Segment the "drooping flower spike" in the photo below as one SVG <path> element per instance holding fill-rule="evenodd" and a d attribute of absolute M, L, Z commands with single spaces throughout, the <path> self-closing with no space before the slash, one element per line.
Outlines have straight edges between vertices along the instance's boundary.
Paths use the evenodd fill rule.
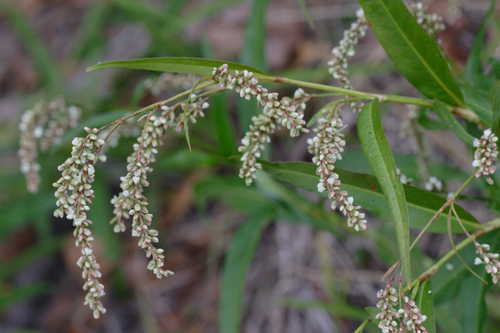
<path fill-rule="evenodd" d="M 102 275 L 94 253 L 93 246 L 94 238 L 90 228 L 92 221 L 86 216 L 95 195 L 92 187 L 95 177 L 95 165 L 99 160 L 104 161 L 105 157 L 100 154 L 105 142 L 98 137 L 98 129 L 84 128 L 88 135 L 83 138 L 74 138 L 72 142 L 73 147 L 70 157 L 57 168 L 61 173 L 61 178 L 54 183 L 57 208 L 54 212 L 55 217 L 65 217 L 73 222 L 76 247 L 80 248 L 81 255 L 76 264 L 82 269 L 82 277 L 85 281 L 83 287 L 86 292 L 84 304 L 90 308 L 95 319 L 106 312 L 101 300 L 105 294 L 104 287 L 100 280 Z"/>
<path fill-rule="evenodd" d="M 258 116 L 254 116 L 249 129 L 241 141 L 241 145 L 238 150 L 243 153 L 241 158 L 242 164 L 240 171 L 239 176 L 244 179 L 246 184 L 250 185 L 255 178 L 256 172 L 262 168 L 261 164 L 257 161 L 260 157 L 265 145 L 271 141 L 271 136 L 280 126 L 289 130 L 290 136 L 294 137 L 308 130 L 305 127 L 304 113 L 309 96 L 301 89 L 297 89 L 294 94 L 293 98 L 285 97 L 280 99 L 277 93 L 271 92 L 266 88 L 260 85 L 254 73 L 247 71 L 230 71 L 228 65 L 225 64 L 217 68 L 214 68 L 212 75 L 213 80 L 219 84 L 223 89 L 233 90 L 239 94 L 241 98 L 250 99 L 254 97 L 262 108 L 262 112 Z"/>

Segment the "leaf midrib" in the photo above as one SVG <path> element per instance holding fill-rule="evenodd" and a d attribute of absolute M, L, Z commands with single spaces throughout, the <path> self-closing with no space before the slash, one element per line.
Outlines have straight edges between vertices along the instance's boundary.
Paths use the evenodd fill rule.
<path fill-rule="evenodd" d="M 392 15 L 388 9 L 384 1 L 378 1 L 382 3 L 382 7 L 388 15 L 396 27 L 398 31 L 403 37 L 403 38 L 407 43 L 412 51 L 417 55 L 417 57 L 428 71 L 435 79 L 441 87 L 441 88 L 445 90 L 459 106 L 463 105 L 462 101 L 453 93 L 451 92 L 436 74 L 435 74 L 424 60 L 416 48 L 412 44 L 406 36 L 398 23 Z"/>
<path fill-rule="evenodd" d="M 362 192 L 377 196 L 378 197 L 384 197 L 383 193 L 376 191 L 372 191 L 363 187 L 345 182 L 341 185 L 350 187 Z M 408 206 L 434 214 L 436 210 L 431 209 L 427 207 L 419 205 L 411 201 L 407 201 Z M 463 217 L 461 217 L 462 223 L 466 224 L 473 228 L 478 229 L 479 224 L 471 222 L 472 221 L 467 220 Z M 293 170 L 289 170 L 286 172 L 296 174 L 301 176 L 314 177 L 318 177 L 307 173 Z"/>

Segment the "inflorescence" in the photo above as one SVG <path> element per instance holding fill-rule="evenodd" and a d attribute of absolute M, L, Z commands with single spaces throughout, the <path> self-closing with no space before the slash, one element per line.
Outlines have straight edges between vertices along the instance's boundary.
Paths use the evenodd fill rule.
<path fill-rule="evenodd" d="M 338 46 L 334 47 L 331 52 L 332 54 L 332 59 L 328 62 L 329 72 L 333 77 L 336 80 L 340 83 L 341 87 L 348 89 L 352 89 L 352 85 L 347 72 L 348 64 L 348 59 L 355 55 L 355 49 L 360 39 L 364 37 L 368 29 L 368 25 L 362 9 L 358 9 L 356 13 L 356 20 L 351 25 L 349 29 L 344 31 L 343 37 Z"/>
<path fill-rule="evenodd" d="M 132 236 L 139 238 L 139 247 L 145 250 L 149 262 L 147 266 L 158 278 L 170 276 L 173 272 L 163 268 L 165 259 L 164 250 L 155 246 L 159 241 L 157 230 L 151 228 L 153 217 L 148 208 L 149 204 L 144 192 L 149 183 L 147 176 L 152 170 L 151 164 L 155 162 L 156 156 L 168 128 L 174 128 L 178 131 L 185 129 L 189 123 L 194 123 L 201 116 L 208 105 L 205 99 L 192 94 L 186 102 L 175 106 L 162 105 L 144 116 L 144 125 L 137 141 L 133 146 L 133 152 L 127 159 L 127 174 L 121 178 L 121 192 L 112 199 L 115 217 L 111 222 L 116 233 L 126 231 L 125 221 L 131 220 Z M 120 136 L 120 125 L 128 123 L 120 120 L 117 127 L 98 129 L 84 128 L 88 135 L 83 138 L 76 138 L 72 140 L 73 147 L 71 156 L 57 168 L 61 173 L 61 178 L 54 183 L 57 208 L 54 212 L 55 217 L 65 217 L 69 220 L 73 220 L 75 243 L 81 250 L 81 256 L 77 263 L 82 270 L 82 276 L 85 281 L 83 287 L 86 292 L 85 303 L 92 311 L 95 319 L 106 312 L 101 300 L 105 294 L 103 285 L 100 281 L 102 275 L 93 250 L 93 237 L 90 227 L 92 222 L 87 215 L 94 196 L 92 186 L 95 176 L 95 163 L 106 160 L 103 154 L 106 137 L 108 145 L 115 135 Z M 126 126 L 125 134 L 133 133 L 137 129 L 133 126 Z M 181 105 L 182 113 L 176 117 L 174 110 Z"/>
<path fill-rule="evenodd" d="M 148 205 L 148 200 L 144 193 L 145 188 L 149 186 L 149 182 L 146 176 L 153 170 L 151 166 L 155 161 L 158 150 L 167 129 L 173 125 L 175 121 L 175 113 L 167 107 L 160 115 L 149 115 L 146 120 L 142 131 L 133 147 L 133 152 L 127 159 L 127 174 L 120 179 L 121 181 L 120 187 L 122 191 L 110 201 L 114 207 L 114 213 L 115 217 L 112 221 L 114 224 L 114 232 L 121 232 L 126 231 L 125 220 L 132 219 L 132 236 L 139 238 L 139 247 L 143 248 L 146 252 L 146 257 L 150 260 L 147 267 L 150 270 L 159 278 L 173 274 L 170 270 L 163 269 L 164 263 L 164 250 L 155 246 L 158 241 L 158 231 L 151 227 L 153 216 L 149 211 Z"/>
<path fill-rule="evenodd" d="M 428 333 L 427 329 L 422 324 L 427 320 L 426 316 L 422 314 L 420 310 L 414 301 L 406 295 L 402 297 L 402 306 L 400 306 L 400 301 L 395 288 L 389 283 L 385 288 L 378 291 L 377 294 L 378 301 L 376 306 L 379 311 L 375 317 L 378 322 L 378 326 L 383 333 L 398 333 L 402 332 L 421 333 Z"/>
<path fill-rule="evenodd" d="M 90 228 L 92 221 L 86 216 L 95 195 L 92 187 L 95 177 L 95 165 L 99 160 L 104 162 L 105 158 L 101 153 L 105 141 L 98 137 L 98 129 L 84 128 L 88 135 L 83 138 L 78 137 L 73 139 L 71 156 L 57 168 L 61 173 L 61 178 L 54 183 L 57 208 L 54 212 L 55 217 L 65 217 L 73 222 L 76 246 L 81 249 L 81 255 L 76 264 L 82 269 L 82 277 L 84 281 L 83 289 L 87 292 L 84 303 L 92 310 L 93 316 L 97 318 L 106 311 L 100 299 L 105 295 L 104 287 L 100 280 L 102 275 L 93 250 L 93 236 Z"/>
<path fill-rule="evenodd" d="M 23 115 L 20 122 L 19 128 L 21 132 L 19 155 L 21 163 L 21 170 L 25 175 L 28 190 L 33 193 L 38 191 L 40 180 L 39 174 L 40 166 L 38 162 L 38 150 L 46 151 L 56 144 L 59 144 L 64 134 L 67 130 L 76 126 L 80 118 L 81 110 L 75 106 L 66 106 L 64 99 L 57 99 L 49 103 L 41 102 L 37 104 L 31 109 L 26 111 Z"/>
<path fill-rule="evenodd" d="M 313 157 L 312 161 L 317 167 L 316 172 L 320 179 L 317 186 L 318 192 L 323 192 L 326 190 L 331 203 L 330 207 L 333 211 L 338 207 L 340 211 L 347 219 L 347 225 L 357 231 L 366 230 L 367 226 L 366 218 L 359 205 L 355 205 L 353 197 L 348 195 L 347 191 L 341 189 L 341 181 L 339 176 L 335 171 L 335 165 L 338 160 L 342 159 L 342 155 L 346 143 L 342 131 L 344 126 L 341 118 L 336 112 L 331 112 L 318 120 L 316 128 L 314 130 L 315 136 L 308 140 L 308 148 Z"/>
<path fill-rule="evenodd" d="M 443 191 L 444 187 L 443 181 L 438 178 L 434 176 L 431 176 L 424 184 L 424 188 L 428 191 L 432 191 L 439 192 Z"/>
<path fill-rule="evenodd" d="M 414 3 L 410 3 L 409 6 L 410 11 L 412 11 L 417 21 L 428 34 L 433 37 L 437 34 L 445 29 L 444 19 L 436 13 L 428 13 L 428 8 L 421 2 L 416 2 Z"/>
<path fill-rule="evenodd" d="M 348 72 L 349 59 L 355 55 L 356 51 L 356 47 L 361 39 L 365 36 L 368 30 L 369 26 L 363 11 L 361 8 L 356 11 L 356 18 L 351 24 L 349 29 L 345 30 L 338 46 L 336 46 L 331 50 L 332 57 L 327 63 L 329 72 L 332 76 L 334 80 L 338 81 L 341 87 L 347 89 L 353 89 L 352 85 Z M 442 17 L 434 13 L 427 13 L 427 9 L 422 2 L 417 2 L 409 5 L 409 9 L 415 16 L 417 21 L 427 33 L 433 36 L 445 29 L 444 21 Z M 359 111 L 364 103 L 351 102 L 350 107 L 355 111 Z"/>
<path fill-rule="evenodd" d="M 113 226 L 115 232 L 125 232 L 127 222 L 131 222 L 132 237 L 138 237 L 138 246 L 144 250 L 149 261 L 147 267 L 158 278 L 170 276 L 173 272 L 164 268 L 164 250 L 158 247 L 158 231 L 152 228 L 153 219 L 145 192 L 149 184 L 148 178 L 168 129 L 188 132 L 190 124 L 194 124 L 209 106 L 207 99 L 193 92 L 184 102 L 171 106 L 159 103 L 157 108 L 149 111 L 140 118 L 144 123 L 131 154 L 127 159 L 127 174 L 119 179 L 121 192 L 111 200 L 114 210 Z M 87 215 L 94 196 L 92 186 L 95 176 L 95 163 L 106 160 L 103 152 L 105 143 L 102 137 L 109 141 L 120 134 L 120 127 L 128 117 L 118 121 L 116 126 L 99 129 L 85 128 L 87 136 L 73 139 L 71 156 L 58 167 L 62 177 L 54 183 L 57 206 L 53 216 L 66 218 L 73 221 L 75 241 L 82 253 L 77 263 L 82 270 L 83 288 L 86 292 L 85 303 L 92 311 L 95 318 L 107 312 L 100 299 L 105 295 L 101 272 L 93 248 L 92 222 Z M 242 99 L 255 99 L 262 109 L 261 113 L 253 117 L 249 129 L 243 137 L 239 149 L 242 154 L 239 175 L 248 186 L 255 180 L 257 170 L 263 169 L 259 159 L 274 133 L 281 128 L 286 129 L 292 138 L 308 131 L 304 117 L 306 104 L 312 97 L 301 89 L 297 89 L 292 97 L 282 97 L 259 84 L 256 74 L 246 70 L 230 70 L 228 64 L 213 69 L 211 78 L 220 88 L 235 91 Z M 308 148 L 319 177 L 318 192 L 327 192 L 332 211 L 338 209 L 347 219 L 347 225 L 358 232 L 367 229 L 367 221 L 361 206 L 354 204 L 354 198 L 341 188 L 342 182 L 336 170 L 336 162 L 342 158 L 346 143 L 343 133 L 344 126 L 339 109 L 335 108 L 321 115 L 316 124 L 313 137 L 308 140 Z M 39 181 L 38 174 L 39 166 L 36 160 L 39 140 L 41 149 L 46 150 L 59 141 L 67 129 L 76 126 L 80 112 L 76 107 L 66 107 L 62 101 L 37 106 L 24 114 L 20 126 L 22 134 L 20 152 L 22 172 L 26 174 L 29 191 L 36 191 Z M 403 295 L 399 298 L 395 288 L 389 284 L 377 293 L 379 313 L 375 316 L 383 333 L 407 332 L 422 333 L 428 332 L 422 324 L 426 318 L 410 297 Z M 353 89 L 347 71 L 349 57 L 353 57 L 360 38 L 364 37 L 369 26 L 362 10 L 358 10 L 356 20 L 344 34 L 340 44 L 332 50 L 333 58 L 328 64 L 330 73 L 344 88 Z M 474 141 L 475 152 L 473 165 L 476 169 L 475 177 L 485 176 L 489 183 L 493 182 L 490 176 L 496 171 L 497 137 L 488 128 L 481 138 Z M 498 254 L 489 252 L 489 245 L 476 243 L 476 264 L 484 264 L 494 283 L 499 282 L 500 266 Z M 431 35 L 445 28 L 439 16 L 426 14 L 421 2 L 410 7 L 419 22 Z M 153 94 L 157 94 L 171 76 L 165 76 L 147 87 Z M 443 186 L 437 178 L 431 177 L 425 184 L 425 189 L 441 191 Z M 406 185 L 412 182 L 398 170 L 401 182 Z M 350 105 L 355 111 L 361 106 L 351 99 Z M 137 131 L 138 127 L 132 125 L 129 132 Z M 174 113 L 179 108 L 181 113 Z"/>
<path fill-rule="evenodd" d="M 476 265 L 484 264 L 486 272 L 491 275 L 492 280 L 494 284 L 498 284 L 500 280 L 500 265 L 499 254 L 497 253 L 490 252 L 490 244 L 481 244 L 477 242 L 473 242 L 476 248 L 476 252 L 479 256 L 475 258 L 474 263 Z"/>
<path fill-rule="evenodd" d="M 240 171 L 240 177 L 245 179 L 246 184 L 249 185 L 255 180 L 256 172 L 262 168 L 261 164 L 257 161 L 260 157 L 265 145 L 270 142 L 271 136 L 276 130 L 280 126 L 289 130 L 290 136 L 297 136 L 301 133 L 308 131 L 305 127 L 304 113 L 309 96 L 301 89 L 297 89 L 293 98 L 285 97 L 280 99 L 277 93 L 271 92 L 266 88 L 260 85 L 254 73 L 245 70 L 241 71 L 230 71 L 227 64 L 214 69 L 212 75 L 213 80 L 219 84 L 223 89 L 233 90 L 239 94 L 241 98 L 249 99 L 254 98 L 263 109 L 261 114 L 252 118 L 252 124 L 242 140 L 239 149 L 243 154 L 241 158 L 242 164 Z"/>
<path fill-rule="evenodd" d="M 496 165 L 498 154 L 497 145 L 498 137 L 493 133 L 491 129 L 486 129 L 483 133 L 482 137 L 473 141 L 473 146 L 475 147 L 474 158 L 472 165 L 476 170 L 475 175 L 476 179 L 484 175 L 486 180 L 489 184 L 493 184 L 493 179 L 490 177 L 496 172 Z"/>

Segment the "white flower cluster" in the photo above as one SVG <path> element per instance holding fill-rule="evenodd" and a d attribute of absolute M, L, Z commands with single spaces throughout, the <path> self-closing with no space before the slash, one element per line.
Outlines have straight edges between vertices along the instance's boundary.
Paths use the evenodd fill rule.
<path fill-rule="evenodd" d="M 358 9 L 356 13 L 356 20 L 353 22 L 348 30 L 344 31 L 343 37 L 338 46 L 334 47 L 331 52 L 333 57 L 328 63 L 329 72 L 335 80 L 338 80 L 342 87 L 347 89 L 351 89 L 352 85 L 347 72 L 348 63 L 348 59 L 355 55 L 355 49 L 360 39 L 364 37 L 368 29 L 368 25 L 362 9 Z"/>
<path fill-rule="evenodd" d="M 183 111 L 180 115 L 177 122 L 176 131 L 180 132 L 190 123 L 195 124 L 198 118 L 204 116 L 204 110 L 209 109 L 209 104 L 206 99 L 200 98 L 195 94 L 191 94 L 187 102 L 180 104 Z"/>
<path fill-rule="evenodd" d="M 269 143 L 271 134 L 275 132 L 278 126 L 281 126 L 288 129 L 291 136 L 293 137 L 308 131 L 305 127 L 304 113 L 309 96 L 301 89 L 297 89 L 294 94 L 293 98 L 288 97 L 284 97 L 280 99 L 277 93 L 268 92 L 268 89 L 260 85 L 254 73 L 247 71 L 230 71 L 226 63 L 218 68 L 214 68 L 212 77 L 222 88 L 236 91 L 243 98 L 247 99 L 256 98 L 257 102 L 263 109 L 261 114 L 252 118 L 252 124 L 242 140 L 242 144 L 238 150 L 244 154 L 241 156 L 242 166 L 240 169 L 240 177 L 245 179 L 247 185 L 251 184 L 255 178 L 255 172 L 263 167 L 257 161 L 266 143 Z"/>
<path fill-rule="evenodd" d="M 378 301 L 376 305 L 379 311 L 375 317 L 379 321 L 378 326 L 383 333 L 400 333 L 404 332 L 413 333 L 428 333 L 427 329 L 422 324 L 426 321 L 427 317 L 423 315 L 417 305 L 410 297 L 406 296 L 403 297 L 403 307 L 399 308 L 399 300 L 396 289 L 389 284 L 385 288 L 378 291 L 377 294 Z"/>
<path fill-rule="evenodd" d="M 149 182 L 147 176 L 152 170 L 151 164 L 156 160 L 156 155 L 161 144 L 166 130 L 175 124 L 175 114 L 170 108 L 164 107 L 160 115 L 149 115 L 145 123 L 141 134 L 133 146 L 133 152 L 127 159 L 127 174 L 121 178 L 121 192 L 110 201 L 114 207 L 114 212 L 115 218 L 111 221 L 115 224 L 114 229 L 115 232 L 121 232 L 125 231 L 125 220 L 132 219 L 132 236 L 139 238 L 138 245 L 146 251 L 146 257 L 150 259 L 147 268 L 153 272 L 158 279 L 164 277 L 174 274 L 169 270 L 164 269 L 164 250 L 154 245 L 159 242 L 158 235 L 158 231 L 151 227 L 153 216 L 149 211 L 148 206 L 148 201 L 144 193 L 145 187 L 149 186 Z"/>
<path fill-rule="evenodd" d="M 493 283 L 497 285 L 500 280 L 500 265 L 499 254 L 490 252 L 490 248 L 489 244 L 481 244 L 475 241 L 476 253 L 480 256 L 475 258 L 474 264 L 477 265 L 484 264 L 486 272 L 491 275 Z"/>
<path fill-rule="evenodd" d="M 399 178 L 400 182 L 405 185 L 409 185 L 413 184 L 413 179 L 408 177 L 408 176 L 403 173 L 402 172 L 399 168 L 396 168 L 396 174 Z"/>
<path fill-rule="evenodd" d="M 356 19 L 347 30 L 344 31 L 343 36 L 338 46 L 334 47 L 331 52 L 332 56 L 331 60 L 327 63 L 329 73 L 340 83 L 341 87 L 348 89 L 352 89 L 352 85 L 347 71 L 348 65 L 348 59 L 353 57 L 357 51 L 355 49 L 358 44 L 360 39 L 366 35 L 369 26 L 362 9 L 358 9 L 356 13 Z M 418 22 L 429 34 L 433 35 L 445 29 L 443 18 L 438 15 L 427 13 L 425 8 L 421 2 L 418 2 L 410 5 L 410 9 L 416 17 Z M 353 102 L 350 105 L 355 111 L 359 111 L 364 104 Z"/>
<path fill-rule="evenodd" d="M 436 177 L 432 176 L 424 183 L 424 188 L 428 191 L 434 191 L 439 192 L 443 191 L 444 186 L 442 181 Z"/>
<path fill-rule="evenodd" d="M 40 182 L 39 175 L 40 166 L 37 160 L 39 146 L 41 151 L 46 151 L 52 146 L 59 143 L 66 130 L 76 126 L 80 117 L 80 109 L 75 106 L 66 107 L 64 100 L 58 99 L 48 103 L 42 102 L 35 105 L 33 109 L 26 111 L 22 116 L 19 127 L 21 133 L 20 138 L 20 148 L 18 153 L 20 158 L 21 166 L 21 171 L 25 174 L 28 191 L 37 193 Z"/>
<path fill-rule="evenodd" d="M 414 301 L 408 296 L 403 296 L 403 308 L 399 309 L 398 312 L 400 319 L 400 332 L 425 333 L 429 332 L 422 324 L 427 320 L 427 316 L 422 314 L 420 310 Z"/>
<path fill-rule="evenodd" d="M 378 326 L 383 333 L 398 333 L 398 324 L 397 320 L 399 316 L 397 310 L 399 301 L 396 289 L 392 285 L 388 284 L 385 288 L 378 291 L 376 295 L 378 300 L 376 306 L 379 311 L 375 317 L 375 319 L 379 321 Z"/>
<path fill-rule="evenodd" d="M 498 154 L 497 145 L 498 137 L 493 133 L 491 129 L 486 129 L 480 139 L 474 139 L 473 146 L 475 147 L 474 158 L 472 165 L 476 169 L 475 176 L 478 178 L 482 176 L 485 176 L 488 183 L 493 185 L 493 179 L 489 176 L 494 174 L 496 170 L 496 165 Z"/>
<path fill-rule="evenodd" d="M 332 112 L 327 115 L 320 118 L 314 130 L 315 136 L 308 140 L 308 150 L 313 156 L 312 162 L 317 166 L 316 172 L 320 179 L 317 188 L 319 193 L 326 190 L 331 201 L 331 209 L 334 210 L 338 207 L 340 211 L 347 219 L 347 225 L 357 231 L 367 230 L 367 221 L 364 214 L 361 210 L 361 206 L 355 205 L 353 197 L 349 196 L 347 192 L 341 189 L 341 181 L 338 174 L 335 171 L 335 165 L 336 161 L 342 159 L 342 155 L 346 143 L 341 132 L 343 128 L 343 123 L 341 117 L 337 114 Z"/>
<path fill-rule="evenodd" d="M 410 3 L 409 8 L 416 18 L 417 21 L 422 27 L 429 35 L 434 36 L 445 29 L 444 19 L 436 13 L 428 13 L 425 5 L 421 2 Z"/>
<path fill-rule="evenodd" d="M 88 219 L 87 214 L 94 196 L 92 186 L 95 176 L 95 165 L 97 161 L 106 159 L 100 153 L 105 142 L 98 137 L 98 129 L 84 128 L 88 135 L 83 138 L 74 138 L 72 142 L 72 149 L 71 156 L 57 168 L 61 173 L 61 178 L 54 183 L 57 208 L 54 212 L 55 217 L 65 217 L 73 222 L 76 246 L 81 249 L 81 255 L 76 264 L 82 269 L 82 276 L 85 281 L 83 287 L 86 292 L 84 304 L 91 309 L 95 318 L 106 312 L 100 298 L 105 295 L 104 287 L 100 280 L 102 276 L 99 265 L 94 254 L 92 244 L 94 239 L 90 228 L 92 221 Z"/>

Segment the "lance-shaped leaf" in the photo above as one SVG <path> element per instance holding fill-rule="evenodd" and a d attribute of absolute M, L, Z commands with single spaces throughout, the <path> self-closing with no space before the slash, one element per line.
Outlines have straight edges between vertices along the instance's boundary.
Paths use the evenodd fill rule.
<path fill-rule="evenodd" d="M 240 331 L 240 323 L 243 310 L 243 296 L 246 277 L 260 238 L 263 231 L 273 217 L 273 210 L 262 211 L 256 215 L 251 217 L 248 222 L 241 226 L 237 231 L 232 240 L 225 260 L 221 291 L 221 298 L 219 308 L 219 330 L 223 333 L 231 333 Z"/>
<path fill-rule="evenodd" d="M 420 284 L 416 300 L 417 305 L 421 310 L 422 314 L 426 316 L 427 320 L 423 324 L 427 329 L 429 333 L 436 333 L 436 322 L 434 312 L 435 314 L 434 303 L 434 296 L 431 283 L 431 280 L 426 280 Z"/>
<path fill-rule="evenodd" d="M 268 0 L 252 0 L 251 14 L 250 14 L 245 32 L 243 48 L 240 61 L 244 64 L 257 67 L 262 69 L 266 69 L 266 19 L 267 9 L 269 2 Z M 256 101 L 254 100 L 238 99 L 238 109 L 240 124 L 242 129 L 247 129 L 251 122 L 252 117 L 256 115 L 259 109 Z"/>
<path fill-rule="evenodd" d="M 436 42 L 420 26 L 401 0 L 359 0 L 365 15 L 379 41 L 400 72 L 424 95 L 432 99 L 436 99 L 451 105 L 463 106 L 464 102 L 461 92 L 451 73 L 447 62 L 442 55 Z"/>
<path fill-rule="evenodd" d="M 365 106 L 359 116 L 357 125 L 358 127 L 358 133 L 362 146 L 364 152 L 367 157 L 372 169 L 380 184 L 387 200 L 392 215 L 399 248 L 399 252 L 403 273 L 408 282 L 411 278 L 411 274 L 409 250 L 409 214 L 404 190 L 396 171 L 396 165 L 389 145 L 384 133 L 381 121 L 379 103 L 378 101 L 373 101 Z"/>
<path fill-rule="evenodd" d="M 342 189 L 347 191 L 355 197 L 357 203 L 361 205 L 369 211 L 382 215 L 386 213 L 389 209 L 380 185 L 376 178 L 368 174 L 353 172 L 346 170 L 337 168 L 335 169 L 342 181 Z M 303 162 L 273 162 L 259 161 L 263 164 L 263 169 L 276 179 L 310 191 L 317 192 L 318 177 L 315 173 L 316 168 L 314 164 Z M 446 199 L 437 194 L 420 189 L 412 186 L 404 185 L 405 193 L 410 215 L 411 227 L 417 229 L 422 229 L 434 214 L 446 201 Z M 462 222 L 469 231 L 474 231 L 480 228 L 478 221 L 469 213 L 457 204 L 454 205 Z M 428 231 L 436 233 L 447 233 L 447 218 L 440 215 L 429 228 Z M 452 217 L 452 231 L 455 233 L 462 233 L 463 231 L 454 217 Z"/>
<path fill-rule="evenodd" d="M 434 110 L 438 115 L 446 126 L 455 133 L 458 138 L 468 145 L 472 146 L 474 139 L 474 137 L 469 134 L 466 130 L 455 117 L 449 109 L 444 105 L 440 103 L 436 103 Z"/>
<path fill-rule="evenodd" d="M 259 74 L 264 74 L 261 70 L 234 62 L 192 57 L 157 57 L 153 58 L 146 58 L 127 60 L 119 60 L 100 63 L 87 68 L 87 71 L 91 71 L 99 69 L 110 68 L 117 68 L 143 70 L 178 73 L 185 74 L 194 74 L 204 76 L 211 75 L 213 68 L 226 64 L 233 70 L 247 70 Z"/>

